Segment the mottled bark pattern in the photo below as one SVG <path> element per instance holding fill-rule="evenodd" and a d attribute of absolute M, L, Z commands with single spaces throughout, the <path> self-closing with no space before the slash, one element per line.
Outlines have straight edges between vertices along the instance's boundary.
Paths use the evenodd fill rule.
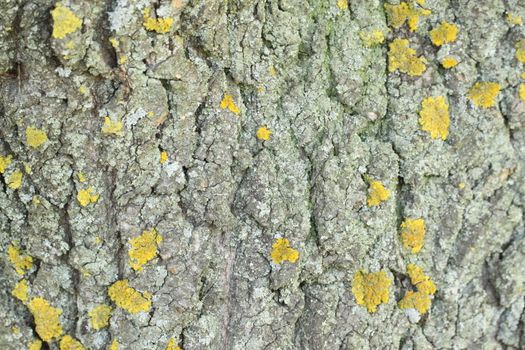
<path fill-rule="evenodd" d="M 515 43 L 525 36 L 525 26 L 508 23 L 508 12 L 525 18 L 525 2 L 516 0 L 427 0 L 424 6 L 433 13 L 421 18 L 417 31 L 389 28 L 382 0 L 350 0 L 345 10 L 334 0 L 63 0 L 61 4 L 82 20 L 81 28 L 60 38 L 52 38 L 54 0 L 2 0 L 0 4 L 0 156 L 12 155 L 12 161 L 0 178 L 0 349 L 24 349 L 38 337 L 30 310 L 10 293 L 21 278 L 28 280 L 29 298 L 42 297 L 61 310 L 60 322 L 64 332 L 90 349 L 107 349 L 114 340 L 121 349 L 166 349 L 170 340 L 184 349 L 518 349 L 525 347 L 525 236 L 523 215 L 525 195 L 525 102 L 519 99 L 518 87 L 525 68 L 515 57 Z M 429 312 L 416 321 L 397 305 L 411 285 L 405 268 L 410 262 L 422 267 L 438 287 Z M 385 271 L 390 279 L 389 302 L 379 305 L 375 314 L 358 304 L 352 292 L 352 276 L 358 271 Z M 434 139 L 418 124 L 422 101 L 429 96 L 445 96 L 449 106 L 450 126 L 446 140 Z M 407 39 L 427 63 L 421 77 L 388 71 L 388 43 L 397 38 Z M 108 287 L 124 278 L 136 291 L 151 293 L 151 310 L 133 314 L 115 305 L 108 295 Z M 157 257 L 146 261 L 139 272 L 130 267 L 130 240 L 153 228 L 162 236 Z M 425 218 L 425 245 L 417 255 L 401 246 L 400 226 L 405 218 Z M 495 108 L 477 108 L 466 96 L 477 81 L 498 82 L 502 89 Z M 458 41 L 438 48 L 432 44 L 427 33 L 444 20 L 459 26 Z M 275 264 L 270 257 L 275 238 L 284 236 L 300 254 L 298 261 Z M 6 252 L 12 242 L 33 258 L 33 267 L 21 277 L 13 267 Z M 95 331 L 90 323 L 89 312 L 100 303 L 113 307 L 108 326 Z M 379 180 L 391 193 L 379 206 L 367 206 L 369 180 Z M 144 9 L 149 9 L 151 18 L 174 18 L 166 34 L 144 27 Z M 387 37 L 384 43 L 367 48 L 359 33 L 379 28 Z M 25 132 L 29 126 L 46 132 L 48 140 L 36 148 L 29 145 Z M 454 69 L 444 69 L 439 61 L 449 54 L 461 61 Z M 19 189 L 9 187 L 9 178 L 18 169 L 24 175 Z M 256 131 L 263 125 L 273 132 L 268 141 L 257 140 Z M 225 95 L 230 95 L 240 112 L 219 106 Z M 92 186 L 85 207 L 76 196 Z M 59 349 L 56 340 L 42 348 Z M 169 158 L 161 164 L 160 152 L 166 151 Z"/>

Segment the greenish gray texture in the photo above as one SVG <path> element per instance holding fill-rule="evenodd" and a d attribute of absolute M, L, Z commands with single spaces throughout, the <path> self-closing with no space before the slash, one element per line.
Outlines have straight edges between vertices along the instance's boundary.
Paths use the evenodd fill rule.
<path fill-rule="evenodd" d="M 66 333 L 81 341 L 87 349 L 105 349 L 116 339 L 122 349 L 165 349 L 170 337 L 185 349 L 525 349 L 525 236 L 523 215 L 525 194 L 525 104 L 517 95 L 523 66 L 515 58 L 515 42 L 525 36 L 525 26 L 510 25 L 505 19 L 508 11 L 525 18 L 525 3 L 517 0 L 427 0 L 425 7 L 433 11 L 415 31 L 389 29 L 383 0 L 349 0 L 349 10 L 338 9 L 336 0 L 62 0 L 83 21 L 81 29 L 60 40 L 51 38 L 53 0 L 1 0 L 0 11 L 0 155 L 13 155 L 13 161 L 0 180 L 0 349 L 24 349 L 36 336 L 34 321 L 26 306 L 10 294 L 19 278 L 6 257 L 7 246 L 15 240 L 35 259 L 34 267 L 25 275 L 30 285 L 30 297 L 42 296 L 64 311 L 60 319 Z M 152 311 L 133 315 L 116 307 L 107 327 L 95 332 L 89 324 L 88 311 L 100 302 L 115 306 L 107 295 L 107 288 L 118 279 L 127 279 L 136 290 L 152 293 Z M 372 314 L 357 303 L 351 291 L 353 274 L 359 270 L 385 270 L 392 281 L 389 301 Z M 396 305 L 411 286 L 405 270 L 407 263 L 417 263 L 435 282 L 438 289 L 428 314 L 417 317 Z M 433 139 L 419 127 L 418 114 L 424 97 L 444 95 L 450 106 L 451 124 L 447 141 Z M 388 41 L 404 37 L 427 60 L 427 71 L 419 78 L 387 70 Z M 154 227 L 163 237 L 158 256 L 137 273 L 129 267 L 129 239 Z M 399 242 L 399 226 L 405 217 L 425 218 L 427 230 L 424 249 L 414 256 Z M 477 81 L 496 81 L 503 86 L 495 108 L 478 109 L 467 98 L 468 89 Z M 456 23 L 460 30 L 457 42 L 437 48 L 431 44 L 427 32 L 443 20 Z M 274 264 L 270 258 L 272 242 L 282 235 L 301 253 L 297 263 Z M 152 9 L 152 16 L 172 16 L 175 24 L 166 35 L 148 31 L 142 26 L 144 8 Z M 378 207 L 367 207 L 368 178 L 383 181 L 392 196 Z M 25 128 L 33 125 L 46 131 L 50 140 L 36 150 L 26 145 Z M 363 45 L 358 33 L 377 28 L 387 34 L 386 43 L 370 48 Z M 27 164 L 32 168 L 18 191 L 6 186 L 7 176 Z M 82 208 L 76 199 L 77 192 L 90 186 L 101 196 L 98 202 Z M 101 129 L 106 115 L 123 122 L 122 136 L 102 134 Z M 225 93 L 231 94 L 241 111 L 239 116 L 218 107 Z M 449 53 L 462 62 L 454 69 L 444 71 L 438 61 Z M 262 124 L 274 131 L 269 142 L 258 141 L 254 133 Z M 168 162 L 159 164 L 160 150 L 168 151 Z M 79 182 L 77 172 L 84 173 L 87 182 Z M 111 46 L 110 37 L 118 38 L 118 47 Z M 42 348 L 59 349 L 57 341 Z M 31 203 L 35 195 L 42 203 Z"/>

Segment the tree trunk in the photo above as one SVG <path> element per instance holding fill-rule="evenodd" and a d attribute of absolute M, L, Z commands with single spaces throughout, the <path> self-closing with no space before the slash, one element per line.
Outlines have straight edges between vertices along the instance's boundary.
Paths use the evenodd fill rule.
<path fill-rule="evenodd" d="M 525 73 L 525 25 L 525 3 L 517 0 L 410 0 L 404 4 L 372 0 L 76 0 L 3 0 L 0 6 L 0 241 L 1 257 L 0 349 L 82 349 L 157 349 L 479 349 L 525 349 L 525 236 L 523 215 L 525 194 Z M 445 21 L 458 27 L 457 39 L 450 27 L 439 27 Z"/>

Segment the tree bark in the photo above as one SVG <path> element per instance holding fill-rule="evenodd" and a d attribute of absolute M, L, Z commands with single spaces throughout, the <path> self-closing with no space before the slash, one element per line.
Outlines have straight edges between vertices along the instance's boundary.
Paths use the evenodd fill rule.
<path fill-rule="evenodd" d="M 67 349 L 67 336 L 91 349 L 217 349 L 525 349 L 525 236 L 524 221 L 525 97 L 519 99 L 524 70 L 516 44 L 525 36 L 525 27 L 512 18 L 525 18 L 525 3 L 515 0 L 449 1 L 445 0 L 409 1 L 408 9 L 430 10 L 412 31 L 406 22 L 396 28 L 381 0 L 339 0 L 62 0 L 4 0 L 0 5 L 0 158 L 0 240 L 1 257 L 0 342 L 1 349 L 22 349 L 46 339 L 43 329 L 53 323 L 50 313 L 42 314 L 31 302 L 42 297 L 59 315 L 59 330 L 41 348 Z M 425 98 L 444 96 L 451 117 L 446 136 L 435 138 L 422 128 L 420 111 Z M 409 264 L 418 265 L 437 287 L 426 313 L 399 307 L 406 294 L 420 290 L 406 270 Z M 405 38 L 425 67 L 423 74 L 408 74 L 389 65 L 389 43 Z M 380 293 L 381 285 L 359 286 L 354 276 L 384 271 L 388 296 L 373 313 L 356 293 L 361 286 L 372 299 Z M 414 253 L 402 243 L 403 224 L 408 219 L 423 219 L 426 232 L 422 249 Z M 482 108 L 468 94 L 477 82 L 496 82 L 501 88 L 493 107 Z M 458 25 L 457 40 L 437 47 L 428 36 L 443 20 Z M 96 330 L 92 315 L 98 305 L 108 305 L 112 311 L 107 324 Z M 388 195 L 370 206 L 374 180 L 380 182 Z M 449 70 L 441 65 L 443 58 L 452 57 L 460 63 Z M 109 293 L 115 282 L 128 280 L 129 288 Z M 26 298 L 16 296 L 20 281 L 28 285 Z M 275 256 L 278 241 L 283 244 L 283 262 Z M 255 135 L 262 126 L 271 131 L 270 136 Z M 380 32 L 377 42 L 368 36 Z M 24 267 L 23 256 L 33 261 Z"/>

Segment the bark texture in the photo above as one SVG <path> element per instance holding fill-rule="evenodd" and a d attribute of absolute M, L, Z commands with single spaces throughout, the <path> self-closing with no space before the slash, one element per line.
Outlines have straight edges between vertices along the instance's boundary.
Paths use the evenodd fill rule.
<path fill-rule="evenodd" d="M 518 96 L 524 66 L 516 57 L 516 43 L 525 36 L 525 26 L 510 22 L 508 13 L 525 18 L 525 3 L 517 0 L 433 0 L 409 2 L 412 7 L 432 10 L 429 16 L 420 16 L 417 31 L 390 26 L 382 0 L 339 0 L 62 0 L 1 0 L 0 9 L 0 156 L 11 159 L 0 180 L 0 349 L 23 349 L 43 335 L 27 303 L 41 296 L 60 311 L 61 335 L 41 347 L 55 350 L 67 334 L 89 349 L 157 349 L 178 345 L 183 349 L 517 349 L 525 348 L 525 236 L 523 215 L 525 194 L 525 101 Z M 390 279 L 389 300 L 372 313 L 357 303 L 351 288 L 356 271 L 381 271 Z M 408 263 L 419 265 L 438 287 L 427 314 L 399 308 L 398 303 L 412 287 L 406 271 Z M 445 96 L 452 117 L 447 140 L 433 138 L 419 126 L 419 113 L 425 97 Z M 406 39 L 427 64 L 422 76 L 414 76 L 388 69 L 388 44 L 397 38 Z M 132 314 L 108 296 L 108 289 L 119 279 L 141 293 L 151 293 L 151 309 Z M 131 240 L 152 229 L 162 236 L 157 255 L 137 271 L 130 266 Z M 400 243 L 400 224 L 407 218 L 424 218 L 426 226 L 424 248 L 414 255 Z M 478 81 L 501 84 L 495 107 L 479 108 L 467 97 L 470 88 Z M 459 26 L 458 41 L 436 48 L 427 34 L 443 20 Z M 285 237 L 300 254 L 298 261 L 275 264 L 270 253 L 277 237 Z M 366 205 L 371 180 L 381 181 L 391 196 L 377 207 Z M 108 326 L 95 330 L 88 313 L 101 303 L 113 308 Z M 62 6 L 82 22 L 76 30 L 74 21 L 66 23 L 64 37 L 57 33 L 58 20 L 50 12 Z M 8 253 L 10 247 L 32 257 L 32 266 L 18 273 Z M 378 29 L 386 36 L 385 42 L 367 46 L 363 33 Z M 28 283 L 27 301 L 11 295 L 21 278 Z M 35 147 L 28 127 L 45 132 L 47 140 Z M 260 141 L 254 133 L 265 124 L 273 133 L 268 141 Z M 439 62 L 448 55 L 461 62 L 453 69 L 444 69 Z M 240 113 L 220 103 L 229 94 Z M 168 159 L 160 164 L 163 150 Z"/>

